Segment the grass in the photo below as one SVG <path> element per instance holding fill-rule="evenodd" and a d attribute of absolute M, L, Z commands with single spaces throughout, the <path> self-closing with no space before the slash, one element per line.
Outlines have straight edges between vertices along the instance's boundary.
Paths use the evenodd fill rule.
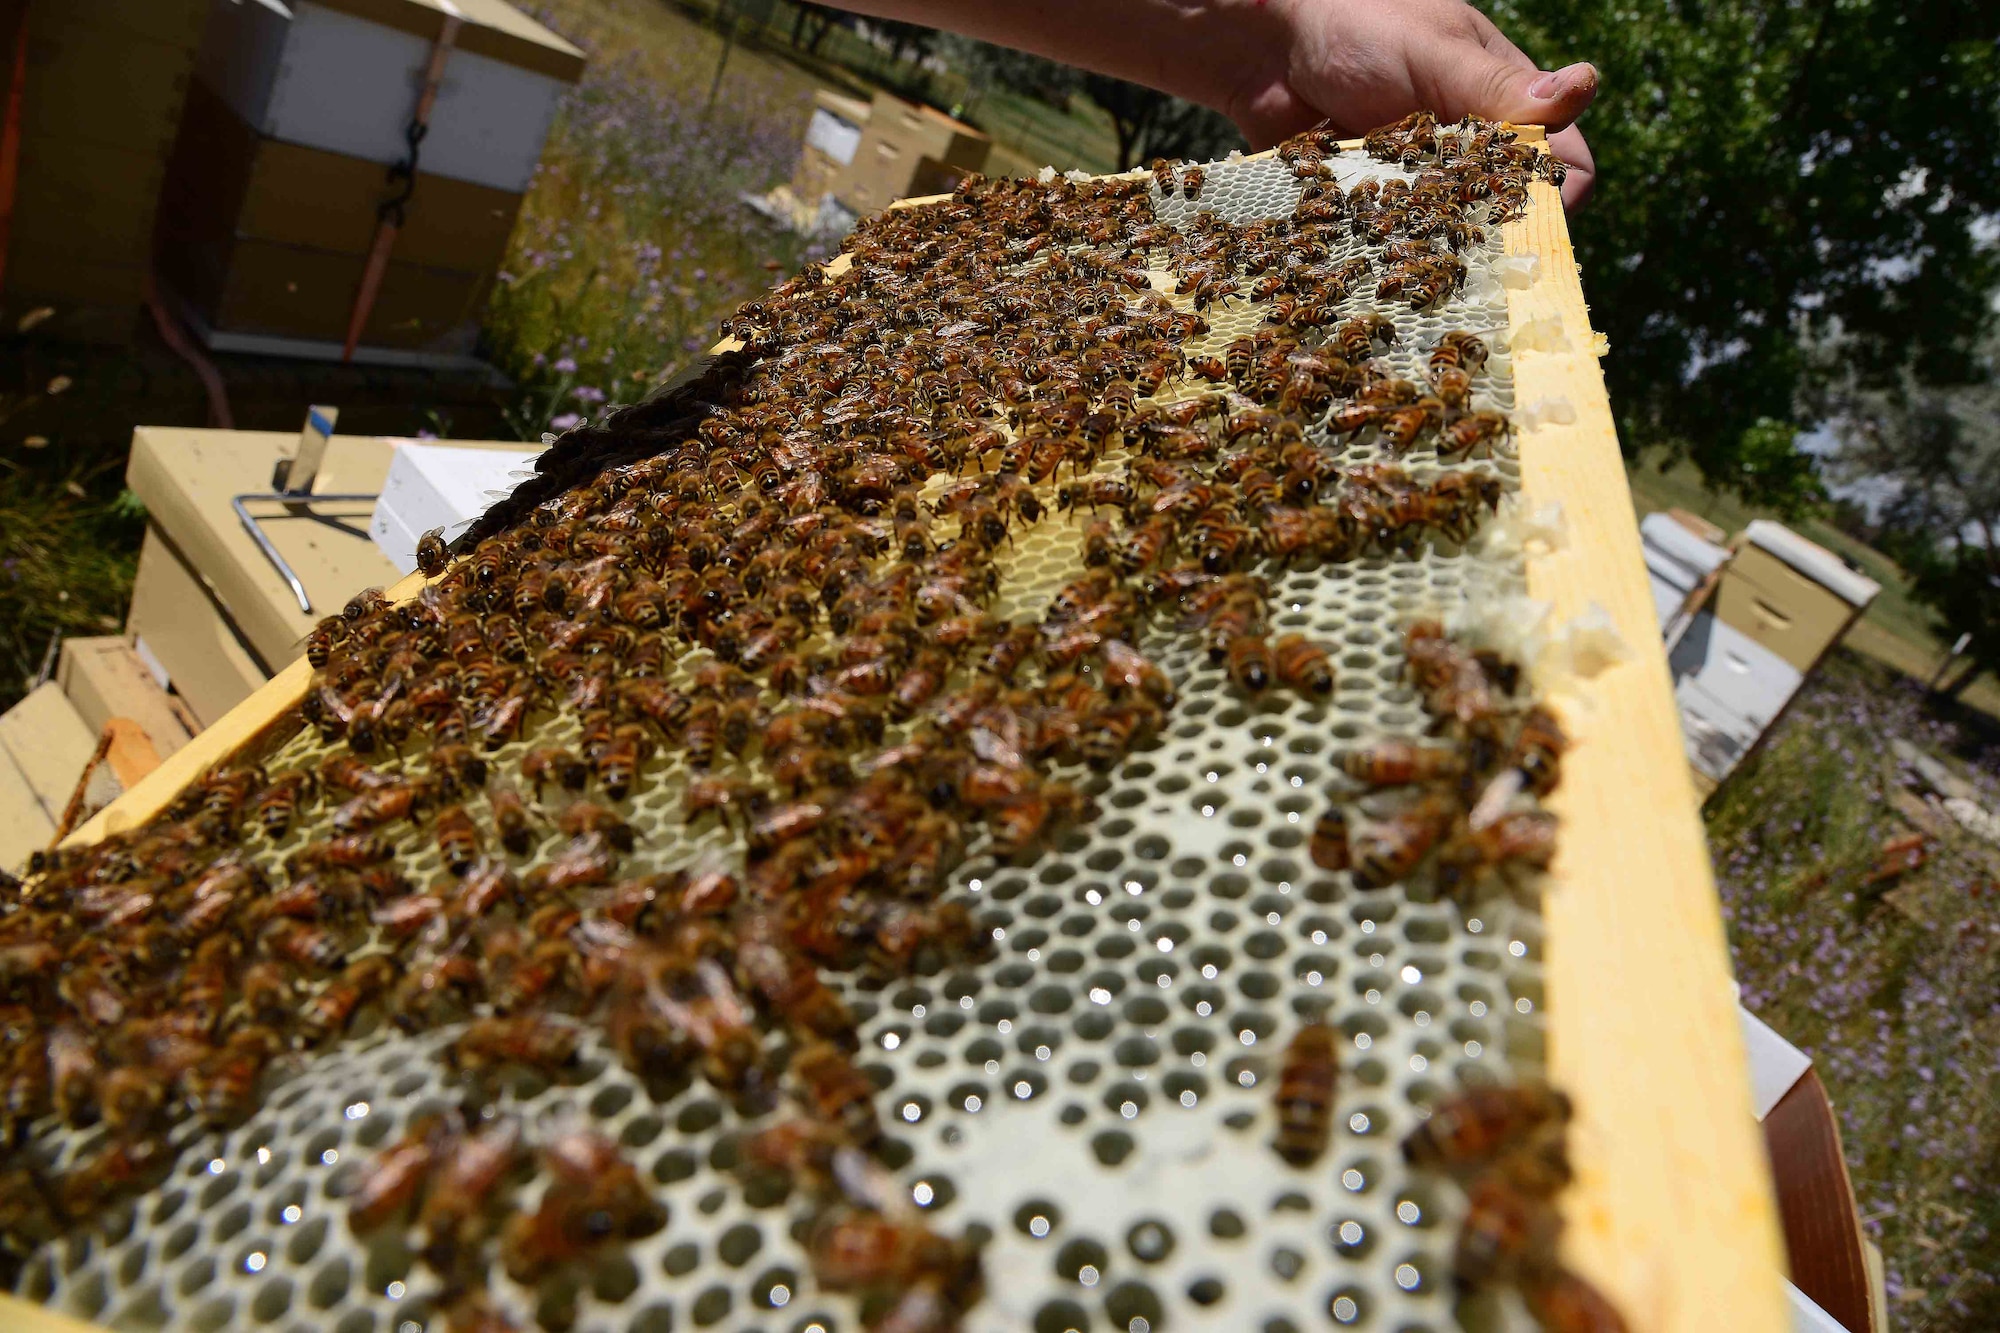
<path fill-rule="evenodd" d="M 1908 580 L 1891 558 L 1818 518 L 1783 521 L 1800 534 L 1842 556 L 1883 588 L 1849 635 L 1848 646 L 1917 680 L 1927 680 L 1943 659 L 1949 645 L 1928 610 L 1911 596 Z M 1775 514 L 1750 506 L 1734 496 L 1707 491 L 1692 463 L 1662 468 L 1657 459 L 1640 460 L 1627 469 L 1635 504 L 1641 515 L 1676 507 L 1698 514 L 1733 535 L 1755 518 L 1777 518 Z M 1989 676 L 1968 687 L 1962 702 L 2000 718 L 2000 682 Z"/>
<path fill-rule="evenodd" d="M 1843 1145 L 1865 1230 L 1883 1249 L 1893 1324 L 1904 1333 L 1968 1333 L 2000 1327 L 2000 1197 L 1992 1187 L 2000 1157 L 2000 849 L 1946 822 L 1927 864 L 1892 884 L 1866 884 L 1885 839 L 1911 832 L 1888 800 L 1900 783 L 1885 738 L 1899 737 L 1961 763 L 1989 809 L 2000 808 L 2000 729 L 1981 714 L 1940 704 L 1878 662 L 1842 650 L 1811 679 L 1769 743 L 1710 804 L 1708 826 L 1743 1003 L 1813 1058 L 1840 1118 Z"/>
<path fill-rule="evenodd" d="M 540 16 L 592 55 L 583 84 L 567 98 L 526 201 L 486 326 L 486 354 L 523 387 L 513 420 L 524 439 L 564 428 L 615 403 L 640 398 L 652 382 L 713 342 L 718 319 L 771 281 L 772 270 L 790 270 L 810 256 L 799 238 L 770 227 L 740 203 L 741 192 L 766 190 L 791 172 L 817 85 L 794 69 L 746 51 L 734 51 L 713 105 L 706 99 L 722 40 L 654 0 L 561 0 L 543 7 Z"/>
<path fill-rule="evenodd" d="M 122 627 L 143 534 L 143 511 L 130 491 L 105 486 L 103 477 L 59 466 L 13 464 L 0 489 L 0 627 L 0 711 L 12 706 L 39 681 L 53 674 L 57 647 L 63 638 L 117 633 Z"/>

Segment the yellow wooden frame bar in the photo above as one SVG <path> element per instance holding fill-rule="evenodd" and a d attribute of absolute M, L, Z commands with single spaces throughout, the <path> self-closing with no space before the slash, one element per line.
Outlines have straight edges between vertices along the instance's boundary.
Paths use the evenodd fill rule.
<path fill-rule="evenodd" d="M 1746 1062 L 1718 902 L 1640 548 L 1636 519 L 1600 367 L 1601 337 L 1592 330 L 1559 196 L 1552 186 L 1537 183 L 1528 215 L 1503 229 L 1506 254 L 1535 257 L 1536 278 L 1508 295 L 1511 332 L 1535 322 L 1540 351 L 1517 346 L 1512 360 L 1517 404 L 1565 400 L 1574 418 L 1560 425 L 1543 420 L 1520 437 L 1523 498 L 1532 506 L 1561 503 L 1568 535 L 1556 549 L 1529 552 L 1529 595 L 1550 603 L 1557 623 L 1600 607 L 1624 639 L 1626 658 L 1591 678 L 1570 680 L 1553 700 L 1576 742 L 1552 804 L 1564 823 L 1544 910 L 1546 1011 L 1551 1074 L 1578 1105 L 1570 1141 L 1579 1179 L 1564 1197 L 1566 1257 L 1615 1299 L 1636 1333 L 1784 1333 L 1791 1324 L 1780 1280 L 1784 1255 L 1765 1155 L 1752 1111 Z M 79 846 L 154 817 L 194 777 L 258 739 L 304 696 L 312 672 L 298 660 L 70 837 Z M 424 581 L 414 574 L 389 591 L 394 600 L 413 596 Z"/>

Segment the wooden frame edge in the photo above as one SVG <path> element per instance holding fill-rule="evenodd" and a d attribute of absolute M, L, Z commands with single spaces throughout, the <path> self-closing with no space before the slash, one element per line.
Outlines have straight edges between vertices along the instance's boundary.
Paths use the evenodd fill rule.
<path fill-rule="evenodd" d="M 302 655 L 285 667 L 136 784 L 73 831 L 60 845 L 66 847 L 88 846 L 108 836 L 135 828 L 159 814 L 190 781 L 260 739 L 268 729 L 302 701 L 312 680 L 312 668 Z M 421 574 L 410 574 L 387 590 L 391 602 L 402 602 L 416 595 L 426 581 Z"/>
<path fill-rule="evenodd" d="M 1605 348 L 1592 329 L 1558 191 L 1537 182 L 1530 213 L 1503 229 L 1506 254 L 1535 258 L 1532 281 L 1507 293 L 1517 407 L 1539 420 L 1521 439 L 1522 497 L 1532 507 L 1561 504 L 1566 538 L 1553 549 L 1530 550 L 1526 569 L 1529 596 L 1549 603 L 1556 626 L 1588 613 L 1607 615 L 1624 643 L 1624 659 L 1595 675 L 1563 680 L 1554 700 L 1576 742 L 1551 805 L 1564 823 L 1546 902 L 1544 970 L 1552 1078 L 1576 1097 L 1577 1117 L 1571 1136 L 1578 1179 L 1566 1198 L 1565 1256 L 1613 1296 L 1635 1330 L 1776 1333 L 1791 1327 L 1781 1282 L 1785 1261 L 1769 1168 L 1754 1115 L 1721 915 L 1641 551 L 1635 511 L 1598 358 Z"/>

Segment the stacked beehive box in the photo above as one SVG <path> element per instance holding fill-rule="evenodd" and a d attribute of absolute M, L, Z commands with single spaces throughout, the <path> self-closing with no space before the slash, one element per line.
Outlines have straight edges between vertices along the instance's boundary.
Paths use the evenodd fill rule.
<path fill-rule="evenodd" d="M 161 269 L 212 347 L 326 356 L 341 351 L 386 203 L 405 192 L 387 173 L 410 156 L 409 130 L 424 75 L 449 19 L 459 19 L 388 266 L 359 338 L 374 359 L 461 358 L 472 351 L 479 319 L 564 89 L 582 74 L 581 52 L 499 0 L 444 4 L 436 0 L 301 0 L 289 6 L 217 0 L 202 47 L 162 204 Z"/>
<path fill-rule="evenodd" d="M 23 72 L 15 148 L 19 158 L 0 291 L 0 327 L 11 327 L 26 313 L 47 305 L 56 313 L 41 325 L 42 334 L 96 342 L 121 342 L 133 335 L 142 303 L 156 204 L 209 0 L 27 0 L 19 30 L 4 21 L 15 6 L 0 8 L 0 57 Z M 0 68 L 0 86 L 12 81 Z"/>

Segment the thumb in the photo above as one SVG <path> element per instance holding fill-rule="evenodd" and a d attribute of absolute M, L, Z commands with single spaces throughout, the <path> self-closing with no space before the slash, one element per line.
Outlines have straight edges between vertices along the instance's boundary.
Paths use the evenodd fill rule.
<path fill-rule="evenodd" d="M 1462 67 L 1457 110 L 1517 124 L 1540 124 L 1552 132 L 1569 126 L 1593 101 L 1600 81 L 1595 66 L 1582 61 L 1552 72 L 1539 71 L 1515 53 L 1512 61 L 1501 53 L 1482 49 Z"/>

